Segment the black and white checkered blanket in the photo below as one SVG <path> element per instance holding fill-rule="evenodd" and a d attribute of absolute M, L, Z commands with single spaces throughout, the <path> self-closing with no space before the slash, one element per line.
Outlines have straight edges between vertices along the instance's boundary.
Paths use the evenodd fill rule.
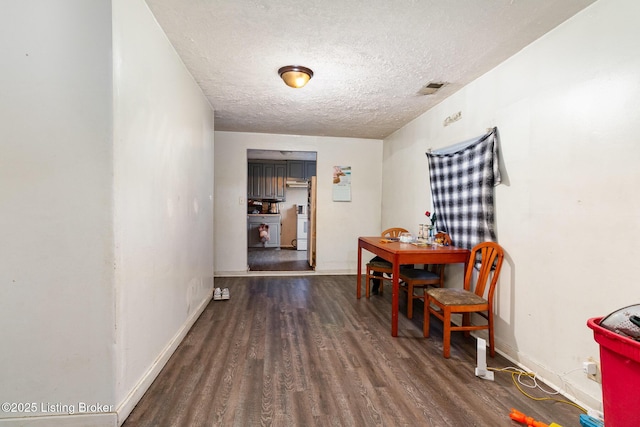
<path fill-rule="evenodd" d="M 477 244 L 484 241 L 496 241 L 494 221 L 494 186 L 501 182 L 498 158 L 497 128 L 493 130 L 465 147 L 449 154 L 427 153 L 429 165 L 430 182 L 434 211 L 437 216 L 436 228 L 449 234 L 455 246 L 470 249 Z"/>

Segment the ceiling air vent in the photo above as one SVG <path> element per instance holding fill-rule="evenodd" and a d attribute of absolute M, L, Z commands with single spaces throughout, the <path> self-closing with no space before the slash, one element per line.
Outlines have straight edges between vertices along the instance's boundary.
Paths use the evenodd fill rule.
<path fill-rule="evenodd" d="M 422 95 L 430 95 L 434 94 L 441 88 L 447 84 L 443 82 L 430 82 L 419 91 L 418 93 Z"/>

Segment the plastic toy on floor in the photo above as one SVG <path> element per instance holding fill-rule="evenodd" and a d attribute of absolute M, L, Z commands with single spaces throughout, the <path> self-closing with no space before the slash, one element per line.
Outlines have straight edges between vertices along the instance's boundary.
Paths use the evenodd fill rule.
<path fill-rule="evenodd" d="M 513 420 L 526 425 L 528 427 L 563 427 L 558 424 L 552 423 L 548 425 L 542 422 L 536 420 L 531 417 L 529 417 L 518 411 L 512 408 L 511 410 L 510 417 Z"/>
<path fill-rule="evenodd" d="M 604 427 L 604 422 L 598 419 L 593 417 L 586 414 L 581 414 L 580 417 L 580 425 L 583 427 Z"/>

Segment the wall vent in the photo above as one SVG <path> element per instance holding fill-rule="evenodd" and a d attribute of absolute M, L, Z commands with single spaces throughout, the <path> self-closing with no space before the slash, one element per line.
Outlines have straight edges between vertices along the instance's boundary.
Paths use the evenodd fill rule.
<path fill-rule="evenodd" d="M 435 93 L 444 86 L 447 84 L 444 82 L 430 82 L 422 88 L 421 89 L 418 93 L 422 95 L 431 95 Z"/>

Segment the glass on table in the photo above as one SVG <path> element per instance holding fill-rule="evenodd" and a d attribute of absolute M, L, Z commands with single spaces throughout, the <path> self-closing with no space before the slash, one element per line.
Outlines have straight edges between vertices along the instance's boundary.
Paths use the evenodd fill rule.
<path fill-rule="evenodd" d="M 413 241 L 413 237 L 411 233 L 407 232 L 404 232 L 400 234 L 399 239 L 400 237 L 400 242 L 409 243 Z"/>

